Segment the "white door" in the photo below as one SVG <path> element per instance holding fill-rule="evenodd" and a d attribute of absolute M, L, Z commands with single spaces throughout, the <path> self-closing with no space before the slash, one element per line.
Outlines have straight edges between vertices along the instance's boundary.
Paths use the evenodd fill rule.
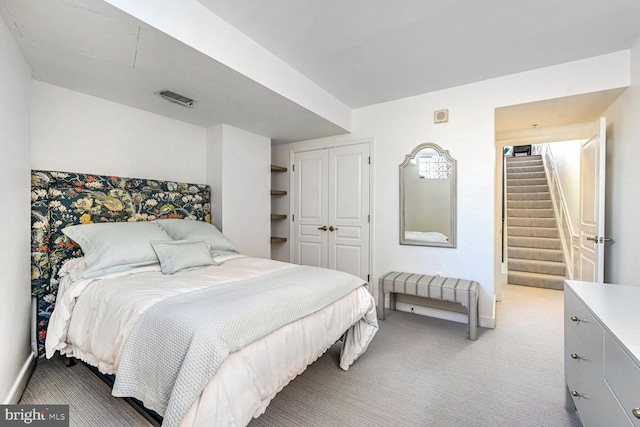
<path fill-rule="evenodd" d="M 606 118 L 600 118 L 597 124 L 597 129 L 594 136 L 582 144 L 581 151 L 581 163 L 580 167 L 581 173 L 580 222 L 580 247 L 579 280 L 604 283 L 604 247 L 605 239 L 604 235 L 605 219 L 605 181 L 606 149 Z"/>
<path fill-rule="evenodd" d="M 369 267 L 369 144 L 354 145 L 334 148 L 329 149 L 329 217 L 328 268 L 347 272 L 367 280 Z"/>
<path fill-rule="evenodd" d="M 294 262 L 301 264 L 319 266 L 348 272 L 366 280 L 369 273 L 369 185 L 369 143 L 353 145 L 296 153 L 294 157 L 294 197 L 293 238 Z"/>
<path fill-rule="evenodd" d="M 296 153 L 294 159 L 294 213 L 293 217 L 294 233 L 294 263 L 322 267 L 327 267 L 328 253 L 326 249 L 328 245 L 328 211 L 327 207 L 328 193 L 328 152 L 327 149 Z"/>

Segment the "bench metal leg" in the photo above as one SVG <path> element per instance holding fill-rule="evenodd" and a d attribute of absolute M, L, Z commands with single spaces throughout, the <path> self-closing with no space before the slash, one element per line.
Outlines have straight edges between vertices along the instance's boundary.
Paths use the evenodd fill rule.
<path fill-rule="evenodd" d="M 474 296 L 471 300 L 470 305 L 468 309 L 469 317 L 469 339 L 475 341 L 477 338 L 478 316 L 479 316 L 477 304 L 477 300 Z"/>
<path fill-rule="evenodd" d="M 380 286 L 378 308 L 378 316 L 379 320 L 385 320 L 385 293 L 382 292 L 382 286 Z M 392 292 L 389 292 L 389 309 L 396 311 L 396 293 Z"/>
<path fill-rule="evenodd" d="M 379 298 L 378 311 L 378 319 L 381 320 L 385 320 L 385 310 L 384 301 L 385 299 L 384 294 L 381 294 Z"/>
<path fill-rule="evenodd" d="M 383 281 L 381 280 L 379 281 L 378 298 L 378 319 L 380 320 L 384 320 L 385 318 L 385 296 L 383 288 Z"/>
<path fill-rule="evenodd" d="M 471 316 L 470 314 L 469 319 L 469 339 L 475 341 L 477 338 L 477 316 Z"/>

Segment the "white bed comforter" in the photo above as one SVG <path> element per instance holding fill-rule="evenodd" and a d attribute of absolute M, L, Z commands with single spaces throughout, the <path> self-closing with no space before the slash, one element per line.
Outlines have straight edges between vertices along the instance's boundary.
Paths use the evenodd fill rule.
<path fill-rule="evenodd" d="M 171 276 L 162 275 L 157 267 L 143 267 L 132 271 L 89 280 L 80 279 L 84 263 L 79 259 L 64 265 L 55 311 L 50 320 L 46 343 L 47 358 L 57 351 L 68 356 L 76 357 L 96 367 L 104 373 L 117 373 L 120 352 L 128 335 L 139 316 L 149 307 L 165 298 L 217 284 L 246 279 L 293 267 L 292 264 L 241 256 L 218 258 L 225 261 L 223 265 L 182 272 Z M 373 297 L 364 287 L 360 287 L 336 302 L 302 319 L 277 330 L 229 356 L 182 421 L 182 426 L 217 425 L 246 425 L 252 417 L 261 415 L 275 394 L 330 347 L 345 330 L 350 329 L 344 341 L 340 365 L 345 371 L 365 349 L 378 328 Z"/>

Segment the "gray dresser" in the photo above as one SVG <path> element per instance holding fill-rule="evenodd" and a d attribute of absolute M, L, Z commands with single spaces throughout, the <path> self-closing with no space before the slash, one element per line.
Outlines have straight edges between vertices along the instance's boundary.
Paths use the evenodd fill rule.
<path fill-rule="evenodd" d="M 577 410 L 585 427 L 620 426 L 640 426 L 640 287 L 583 282 L 567 281 L 565 285 L 565 310 L 564 314 L 565 354 L 566 409 Z"/>

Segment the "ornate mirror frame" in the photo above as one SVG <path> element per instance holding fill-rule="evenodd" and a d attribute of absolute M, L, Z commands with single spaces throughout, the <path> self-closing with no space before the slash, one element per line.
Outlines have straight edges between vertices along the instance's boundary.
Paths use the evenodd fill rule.
<path fill-rule="evenodd" d="M 456 204 L 457 192 L 456 188 L 457 174 L 457 161 L 450 156 L 448 151 L 433 143 L 423 143 L 414 148 L 411 153 L 406 155 L 404 160 L 399 167 L 400 201 L 400 245 L 428 246 L 435 247 L 456 248 L 457 239 L 456 234 L 456 219 L 457 213 Z M 449 221 L 449 229 L 447 234 L 430 230 L 422 230 L 414 231 L 404 229 L 407 222 L 407 214 L 411 214 L 410 210 L 415 210 L 415 202 L 408 206 L 408 202 L 421 195 L 409 194 L 410 189 L 405 189 L 405 171 L 412 166 L 418 174 L 423 173 L 419 178 L 439 180 L 445 179 L 449 180 L 449 200 L 444 202 L 448 204 L 450 211 L 448 215 Z M 415 167 L 419 153 L 424 150 L 432 151 L 436 154 L 434 162 L 426 161 L 422 163 L 438 163 L 429 170 L 421 172 Z M 439 186 L 446 191 L 447 187 Z M 424 165 L 425 169 L 431 165 Z M 438 201 L 431 201 L 437 204 Z"/>

